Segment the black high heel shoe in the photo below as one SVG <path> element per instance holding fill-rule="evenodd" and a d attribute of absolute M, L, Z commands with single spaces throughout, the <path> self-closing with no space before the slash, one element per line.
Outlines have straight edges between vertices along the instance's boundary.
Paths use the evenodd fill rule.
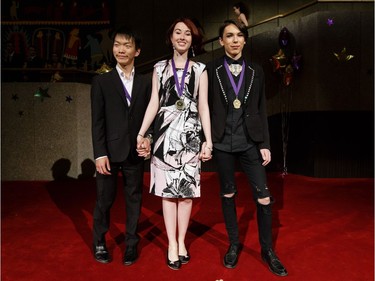
<path fill-rule="evenodd" d="M 175 270 L 179 270 L 181 266 L 181 262 L 180 260 L 174 261 L 169 260 L 168 249 L 167 252 L 167 264 L 170 269 Z"/>
<path fill-rule="evenodd" d="M 190 260 L 190 256 L 188 251 L 186 255 L 179 255 L 179 260 L 181 263 L 182 264 L 187 264 Z"/>

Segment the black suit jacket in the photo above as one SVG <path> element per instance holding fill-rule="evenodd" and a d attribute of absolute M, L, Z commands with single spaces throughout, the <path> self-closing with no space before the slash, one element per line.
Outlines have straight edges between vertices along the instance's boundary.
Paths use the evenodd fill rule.
<path fill-rule="evenodd" d="M 270 149 L 270 145 L 266 107 L 265 88 L 264 74 L 262 69 L 259 65 L 251 63 L 245 59 L 245 72 L 244 76 L 245 90 L 244 100 L 242 105 L 244 108 L 244 120 L 248 135 L 255 144 L 260 148 L 266 148 Z M 228 106 L 234 106 L 228 103 L 227 93 L 232 84 L 228 83 L 227 73 L 224 66 L 224 56 L 214 61 L 210 62 L 207 66 L 209 81 L 209 91 L 208 98 L 210 107 L 212 134 L 213 142 L 221 142 L 224 134 L 228 110 Z"/>
<path fill-rule="evenodd" d="M 135 73 L 132 92 L 132 99 L 129 107 L 127 103 L 123 85 L 120 77 L 115 67 L 112 71 L 94 77 L 92 81 L 91 94 L 92 118 L 92 135 L 94 154 L 95 159 L 101 156 L 108 156 L 111 162 L 121 162 L 128 160 L 134 163 L 138 163 L 145 158 L 138 157 L 136 150 L 136 139 L 143 120 L 144 115 L 150 99 L 151 91 L 151 77 Z"/>

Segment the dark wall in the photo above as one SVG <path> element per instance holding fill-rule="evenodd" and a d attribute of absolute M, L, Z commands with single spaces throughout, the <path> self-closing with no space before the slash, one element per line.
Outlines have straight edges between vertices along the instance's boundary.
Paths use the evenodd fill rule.
<path fill-rule="evenodd" d="M 288 121 L 290 125 L 288 141 L 284 142 L 281 128 L 283 121 L 283 115 L 273 115 L 270 119 L 272 155 L 273 161 L 269 168 L 275 171 L 282 171 L 285 167 L 289 173 L 301 174 L 316 177 L 336 177 L 340 178 L 359 177 L 374 177 L 374 117 L 373 112 L 363 111 L 342 112 L 342 111 L 319 112 L 306 112 L 292 113 Z M 282 148 L 284 144 L 286 151 Z M 285 159 L 283 152 L 285 152 Z"/>
<path fill-rule="evenodd" d="M 119 0 L 115 2 L 114 18 L 113 22 L 115 26 L 124 24 L 133 26 L 144 35 L 144 43 L 142 53 L 138 60 L 140 63 L 144 63 L 155 58 L 165 55 L 169 51 L 166 47 L 165 42 L 165 33 L 169 26 L 177 17 L 184 16 L 188 16 L 197 20 L 200 24 L 205 32 L 205 39 L 207 40 L 218 36 L 218 29 L 224 20 L 229 19 L 236 19 L 233 10 L 233 5 L 238 0 L 195 0 L 187 1 L 165 0 L 148 0 L 126 1 Z M 286 13 L 311 2 L 308 0 L 291 0 L 293 1 L 267 0 L 258 1 L 252 0 L 244 0 L 250 11 L 249 24 L 254 24 L 276 15 Z M 279 23 L 275 21 L 270 25 L 276 25 Z"/>

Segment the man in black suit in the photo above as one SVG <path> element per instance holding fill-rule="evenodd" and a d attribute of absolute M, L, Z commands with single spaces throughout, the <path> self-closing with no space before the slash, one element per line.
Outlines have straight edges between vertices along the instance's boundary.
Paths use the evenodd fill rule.
<path fill-rule="evenodd" d="M 230 245 L 224 257 L 224 266 L 228 268 L 236 268 L 241 247 L 238 228 L 235 199 L 237 192 L 235 180 L 235 161 L 238 159 L 251 184 L 253 195 L 253 199 L 256 203 L 259 240 L 261 247 L 261 256 L 273 273 L 280 276 L 286 276 L 287 272 L 272 248 L 272 217 L 271 206 L 274 201 L 267 186 L 265 166 L 271 161 L 270 146 L 264 86 L 264 75 L 261 67 L 244 59 L 242 53 L 247 37 L 247 29 L 240 26 L 233 21 L 226 21 L 219 31 L 219 43 L 224 47 L 225 55 L 218 59 L 208 64 L 209 86 L 209 103 L 212 123 L 213 152 L 221 187 L 220 193 L 221 197 L 223 214 Z"/>
<path fill-rule="evenodd" d="M 120 28 L 114 33 L 113 48 L 113 55 L 117 62 L 116 67 L 109 72 L 94 77 L 92 81 L 91 95 L 92 117 L 92 138 L 96 168 L 97 196 L 96 204 L 93 215 L 93 245 L 94 257 L 98 262 L 107 263 L 112 260 L 107 248 L 105 236 L 109 229 L 110 223 L 110 210 L 115 200 L 118 174 L 121 171 L 123 178 L 123 192 L 125 197 L 126 211 L 126 228 L 125 239 L 126 247 L 123 259 L 123 265 L 132 265 L 138 257 L 137 246 L 139 239 L 137 232 L 137 227 L 141 209 L 141 199 L 143 183 L 143 176 L 144 158 L 139 157 L 136 148 L 136 138 L 142 123 L 144 114 L 150 98 L 151 90 L 151 78 L 137 73 L 134 66 L 134 59 L 140 55 L 141 39 L 132 31 L 125 28 Z"/>

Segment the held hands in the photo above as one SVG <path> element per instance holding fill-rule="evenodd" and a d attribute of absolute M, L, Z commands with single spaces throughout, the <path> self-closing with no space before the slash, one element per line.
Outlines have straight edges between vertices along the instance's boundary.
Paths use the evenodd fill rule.
<path fill-rule="evenodd" d="M 199 159 L 200 159 L 204 162 L 209 161 L 212 157 L 212 143 L 209 147 L 205 141 L 202 145 L 201 151 L 199 155 Z"/>
<path fill-rule="evenodd" d="M 147 138 L 145 138 L 140 135 L 138 135 L 137 138 L 137 148 L 138 156 L 148 158 L 150 155 L 151 147 L 150 140 Z"/>
<path fill-rule="evenodd" d="M 269 149 L 260 149 L 260 152 L 262 156 L 262 158 L 264 161 L 262 163 L 263 166 L 265 166 L 271 162 L 271 153 Z"/>
<path fill-rule="evenodd" d="M 108 157 L 104 157 L 95 160 L 96 169 L 99 174 L 107 175 L 111 175 L 110 169 L 111 170 L 109 161 Z"/>

